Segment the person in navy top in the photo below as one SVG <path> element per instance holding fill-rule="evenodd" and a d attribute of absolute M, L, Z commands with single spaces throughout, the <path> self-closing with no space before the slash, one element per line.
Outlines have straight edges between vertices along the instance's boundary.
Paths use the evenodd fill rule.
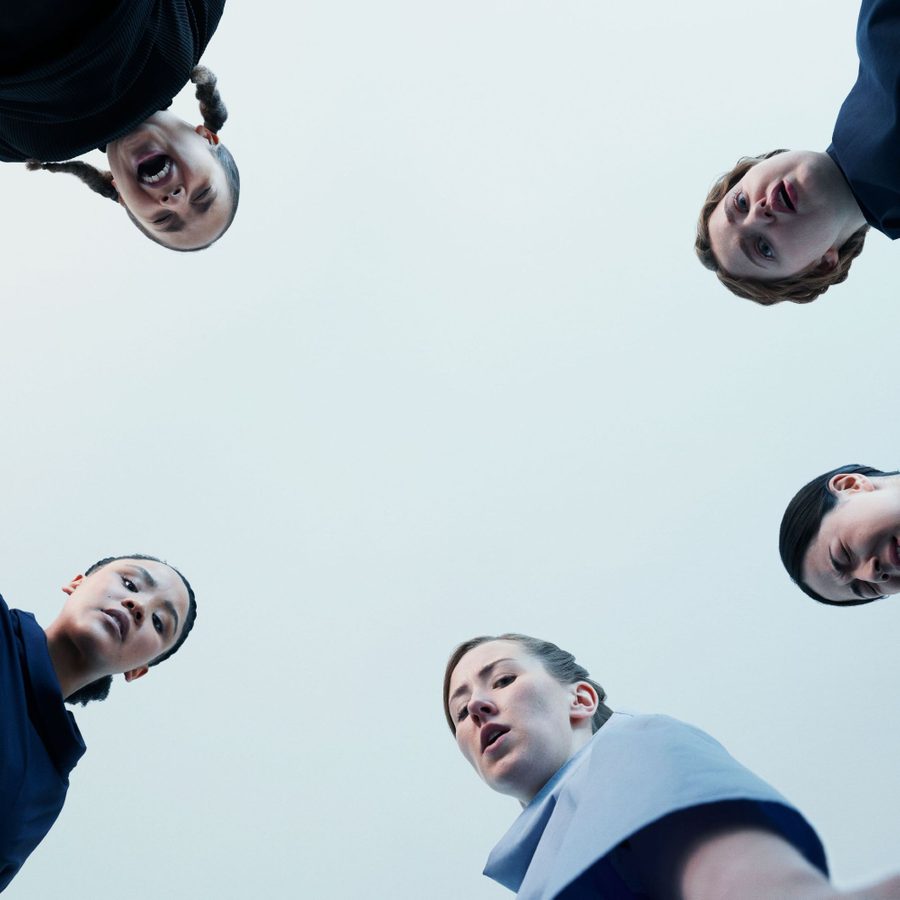
<path fill-rule="evenodd" d="M 445 716 L 462 753 L 489 787 L 518 799 L 523 812 L 491 854 L 484 873 L 516 893 L 521 900 L 647 900 L 653 898 L 756 900 L 765 897 L 819 900 L 842 897 L 875 900 L 900 897 L 900 877 L 891 878 L 862 892 L 838 892 L 829 885 L 824 850 L 813 828 L 784 797 L 732 758 L 719 743 L 698 729 L 664 716 L 630 715 L 610 711 L 602 688 L 570 654 L 549 642 L 518 634 L 470 639 L 457 647 L 446 666 L 443 691 Z"/>
<path fill-rule="evenodd" d="M 58 0 L 31 0 L 27 3 L 0 6 L 0 161 L 27 162 L 29 168 L 72 173 L 101 196 L 119 202 L 133 222 L 149 239 L 175 250 L 198 250 L 214 242 L 230 226 L 238 205 L 240 183 L 236 163 L 217 135 L 228 115 L 216 86 L 215 76 L 198 62 L 219 23 L 226 0 L 87 0 L 75 3 Z M 174 97 L 189 80 L 195 83 L 203 124 L 194 126 L 167 111 Z M 102 171 L 74 158 L 96 148 L 106 150 L 110 171 Z"/>
<path fill-rule="evenodd" d="M 126 683 L 140 677 L 181 648 L 196 619 L 196 602 L 190 585 L 179 571 L 153 557 L 138 555 L 100 560 L 62 588 L 68 597 L 58 617 L 44 630 L 30 613 L 10 608 L 0 597 L 0 892 L 6 887 L 55 822 L 64 804 L 70 773 L 86 750 L 73 715 L 65 709 L 64 702 L 82 704 L 107 697 L 113 674 L 124 673 Z"/>
<path fill-rule="evenodd" d="M 886 471 L 859 464 L 849 464 L 831 470 L 811 480 L 795 494 L 785 510 L 780 529 L 779 548 L 782 561 L 790 577 L 804 593 L 821 603 L 837 606 L 856 606 L 872 602 L 900 592 L 900 476 L 898 471 Z"/>
<path fill-rule="evenodd" d="M 734 294 L 768 305 L 784 300 L 808 302 L 847 277 L 852 261 L 862 250 L 869 225 L 894 240 L 900 235 L 900 0 L 863 0 L 857 28 L 858 78 L 838 113 L 831 144 L 825 152 L 777 150 L 761 156 L 742 158 L 733 169 L 715 182 L 701 211 L 695 248 L 702 263 L 713 271 Z"/>

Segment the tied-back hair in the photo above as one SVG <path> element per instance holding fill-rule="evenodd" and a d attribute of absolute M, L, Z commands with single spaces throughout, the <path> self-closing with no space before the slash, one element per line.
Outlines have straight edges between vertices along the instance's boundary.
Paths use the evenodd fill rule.
<path fill-rule="evenodd" d="M 197 615 L 197 606 L 194 591 L 187 579 L 177 568 L 157 557 L 144 554 L 132 554 L 128 555 L 104 558 L 91 565 L 85 572 L 86 578 L 109 563 L 124 559 L 131 560 L 147 560 L 161 563 L 172 569 L 180 578 L 188 593 L 188 609 L 180 636 L 170 649 L 147 663 L 148 667 L 152 667 L 164 661 L 177 652 L 186 640 L 195 623 Z M 73 705 L 79 704 L 83 706 L 92 701 L 101 701 L 106 699 L 112 684 L 112 675 L 106 675 L 86 685 L 66 698 L 66 702 Z"/>
<path fill-rule="evenodd" d="M 204 126 L 216 135 L 228 119 L 228 113 L 217 86 L 217 77 L 208 67 L 197 65 L 191 71 L 191 82 L 196 85 L 195 92 Z M 31 159 L 24 164 L 30 171 L 41 170 L 74 175 L 97 194 L 118 203 L 120 194 L 113 185 L 113 174 L 108 170 L 101 170 L 90 164 L 79 160 L 60 162 L 43 162 Z M 222 231 L 212 243 L 228 230 L 236 214 L 240 192 L 240 176 L 235 160 L 223 143 L 211 147 L 211 152 L 216 156 L 224 171 L 230 188 L 232 199 L 231 215 Z M 133 222 L 144 235 L 160 245 L 185 252 L 206 249 L 210 244 L 195 248 L 173 248 L 148 231 L 126 207 L 126 211 Z"/>
<path fill-rule="evenodd" d="M 835 606 L 858 606 L 879 599 L 875 597 L 841 601 L 835 601 L 824 598 L 811 588 L 803 579 L 803 564 L 808 549 L 818 533 L 824 518 L 837 504 L 837 498 L 828 486 L 834 476 L 844 474 L 861 474 L 871 478 L 900 474 L 896 471 L 889 472 L 859 464 L 849 464 L 831 470 L 811 480 L 798 491 L 787 506 L 781 522 L 779 540 L 779 552 L 784 566 L 791 579 L 806 595 L 823 604 Z"/>
<path fill-rule="evenodd" d="M 481 644 L 496 641 L 508 641 L 520 644 L 532 656 L 541 662 L 548 673 L 562 685 L 567 685 L 582 681 L 589 683 L 597 693 L 599 702 L 592 719 L 592 733 L 596 733 L 612 714 L 612 710 L 603 702 L 608 697 L 600 684 L 590 678 L 588 671 L 577 662 L 573 654 L 548 641 L 518 633 L 506 633 L 498 636 L 479 636 L 463 642 L 455 648 L 446 665 L 443 684 L 443 698 L 445 717 L 452 733 L 456 735 L 456 723 L 449 709 L 449 691 L 452 674 L 462 658 L 470 651 Z"/>
<path fill-rule="evenodd" d="M 818 262 L 804 271 L 784 279 L 769 281 L 734 277 L 722 268 L 712 249 L 709 228 L 710 216 L 719 203 L 755 164 L 787 151 L 785 149 L 777 149 L 758 156 L 742 157 L 731 170 L 715 181 L 700 211 L 695 242 L 695 251 L 702 265 L 715 272 L 720 282 L 734 294 L 766 306 L 785 301 L 808 304 L 831 286 L 846 281 L 852 261 L 862 252 L 869 226 L 865 225 L 852 234 L 838 250 L 838 262 L 834 268 L 823 272 Z"/>

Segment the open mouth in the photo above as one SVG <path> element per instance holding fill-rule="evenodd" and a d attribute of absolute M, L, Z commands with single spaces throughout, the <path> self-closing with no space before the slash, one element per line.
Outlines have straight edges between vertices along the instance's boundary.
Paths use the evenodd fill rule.
<path fill-rule="evenodd" d="M 483 733 L 482 742 L 482 753 L 484 753 L 510 730 L 508 728 L 500 726 L 492 726 Z"/>
<path fill-rule="evenodd" d="M 783 182 L 778 192 L 778 195 L 786 208 L 793 212 L 796 212 L 796 208 L 792 200 L 784 183 Z"/>
<path fill-rule="evenodd" d="M 172 170 L 173 161 L 170 157 L 164 154 L 158 154 L 142 161 L 137 168 L 137 176 L 139 181 L 145 184 L 151 185 L 156 184 L 166 178 Z"/>

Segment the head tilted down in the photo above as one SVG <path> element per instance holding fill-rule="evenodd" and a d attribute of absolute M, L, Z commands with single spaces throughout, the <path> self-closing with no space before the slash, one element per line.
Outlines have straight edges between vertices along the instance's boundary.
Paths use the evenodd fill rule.
<path fill-rule="evenodd" d="M 867 466 L 852 464 L 834 469 L 810 481 L 790 501 L 782 519 L 779 544 L 781 559 L 790 577 L 807 595 L 820 602 L 831 605 L 852 606 L 869 603 L 900 591 L 900 473 L 884 471 Z"/>
<path fill-rule="evenodd" d="M 720 281 L 733 293 L 767 306 L 783 301 L 809 303 L 832 285 L 846 280 L 852 260 L 862 251 L 868 226 L 844 176 L 826 152 L 777 150 L 755 157 L 745 157 L 714 183 L 701 209 L 694 248 L 703 266 L 715 271 Z"/>
<path fill-rule="evenodd" d="M 128 134 L 108 144 L 106 149 L 110 171 L 101 171 L 84 162 L 44 163 L 29 161 L 28 168 L 74 174 L 98 194 L 121 204 L 132 221 L 145 236 L 169 249 L 188 251 L 204 249 L 216 241 L 230 226 L 236 213 L 240 194 L 240 178 L 234 159 L 217 135 L 227 117 L 227 111 L 217 89 L 215 76 L 205 67 L 197 66 L 192 73 L 204 123 L 195 127 L 165 110 L 156 112 Z"/>
<path fill-rule="evenodd" d="M 446 666 L 443 689 L 444 712 L 461 751 L 489 787 L 528 803 L 566 761 L 585 744 L 612 713 L 604 703 L 606 693 L 575 660 L 572 655 L 549 642 L 511 632 L 497 637 L 481 636 L 462 643 L 453 652 Z"/>
<path fill-rule="evenodd" d="M 122 673 L 129 682 L 146 675 L 149 669 L 167 659 L 181 647 L 193 627 L 197 612 L 195 595 L 187 579 L 175 568 L 152 556 L 135 554 L 125 557 L 110 557 L 97 562 L 62 587 L 67 599 L 61 612 L 46 630 L 51 658 L 67 702 L 84 704 L 107 697 L 113 675 Z"/>

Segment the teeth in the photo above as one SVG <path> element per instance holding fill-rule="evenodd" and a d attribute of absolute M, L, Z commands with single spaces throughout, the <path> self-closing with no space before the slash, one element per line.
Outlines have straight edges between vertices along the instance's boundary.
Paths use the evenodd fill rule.
<path fill-rule="evenodd" d="M 167 159 L 161 170 L 154 175 L 141 175 L 140 180 L 144 183 L 149 184 L 153 184 L 158 182 L 167 176 L 171 169 L 171 161 Z"/>

